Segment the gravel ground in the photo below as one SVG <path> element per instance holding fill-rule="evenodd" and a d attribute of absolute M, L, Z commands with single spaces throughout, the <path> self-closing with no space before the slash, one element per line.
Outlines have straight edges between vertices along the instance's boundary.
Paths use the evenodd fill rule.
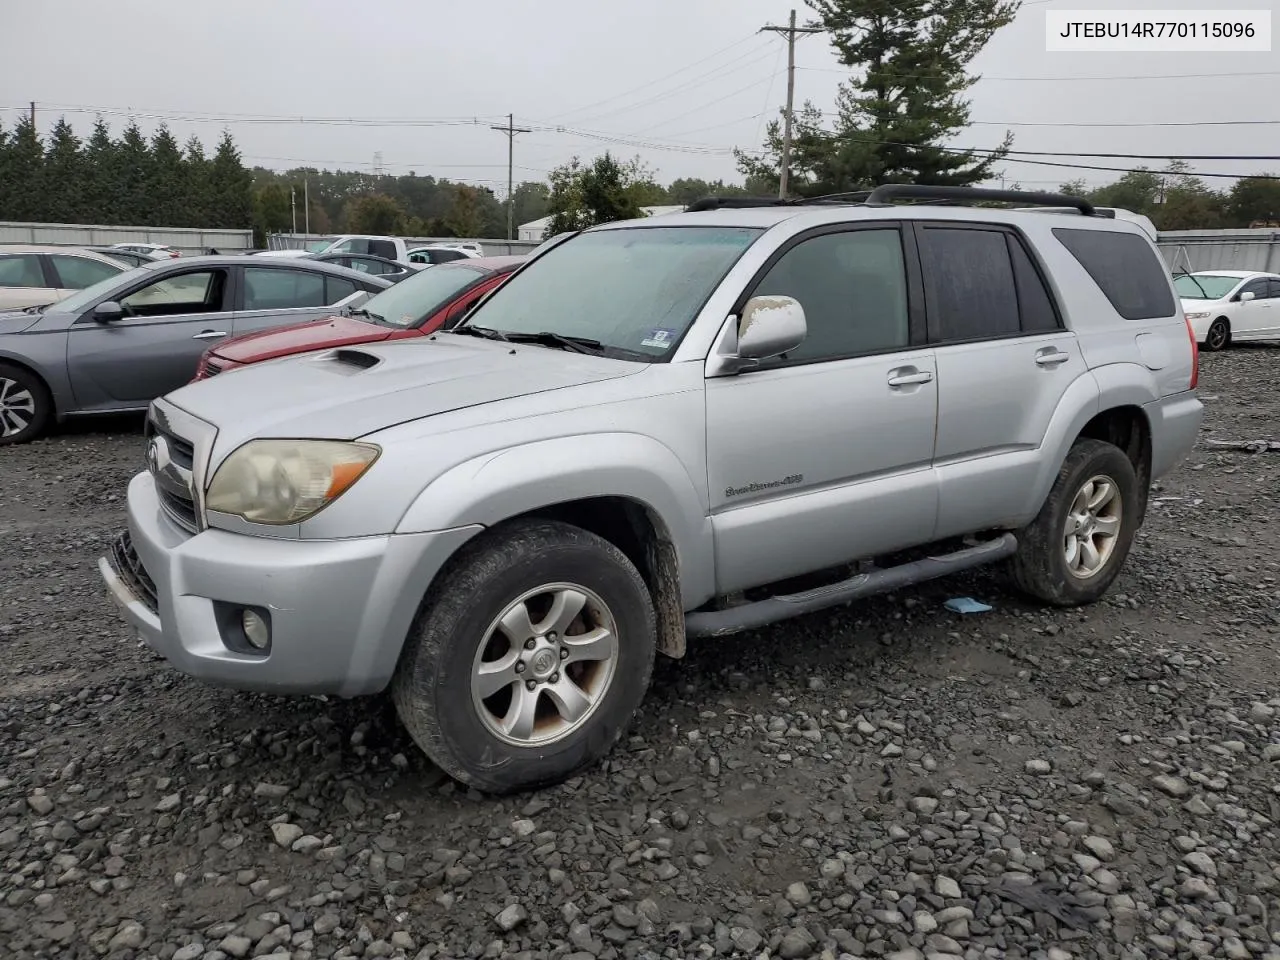
<path fill-rule="evenodd" d="M 208 688 L 168 670 L 122 628 L 99 585 L 94 562 L 122 522 L 122 493 L 141 460 L 137 420 L 77 427 L 0 457 L 0 947 L 0 957 L 239 958 L 254 956 L 456 958 L 775 957 L 1280 958 L 1280 507 L 1280 454 L 1197 447 L 1189 462 L 1161 484 L 1127 569 L 1107 602 L 1074 612 L 1041 611 L 1014 599 L 988 571 L 693 649 L 684 663 L 660 662 L 642 717 L 606 765 L 559 788 L 500 802 L 445 781 L 415 750 L 384 700 L 275 699 Z M 1203 358 L 1204 439 L 1280 439 L 1280 350 L 1254 347 Z M 992 603 L 992 612 L 959 617 L 940 605 L 958 594 Z"/>

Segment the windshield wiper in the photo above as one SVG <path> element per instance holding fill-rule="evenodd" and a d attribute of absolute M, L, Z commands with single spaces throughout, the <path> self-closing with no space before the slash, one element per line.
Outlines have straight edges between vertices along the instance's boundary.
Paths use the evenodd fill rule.
<path fill-rule="evenodd" d="M 510 342 L 511 337 L 501 331 L 481 326 L 467 324 L 454 327 L 446 332 L 461 335 L 467 335 L 506 342 Z"/>
<path fill-rule="evenodd" d="M 362 308 L 358 308 L 350 310 L 349 315 L 354 316 L 364 316 L 369 318 L 378 322 L 385 322 L 385 318 L 382 316 Z"/>
<path fill-rule="evenodd" d="M 1193 274 L 1183 271 L 1178 274 L 1179 279 L 1184 277 L 1192 281 L 1200 291 L 1204 299 L 1212 299 L 1197 278 Z"/>
<path fill-rule="evenodd" d="M 532 343 L 550 347 L 557 347 L 575 352 L 591 355 L 601 355 L 606 348 L 600 341 L 588 338 L 563 335 L 549 331 L 543 331 L 535 333 L 509 333 L 506 338 L 512 342 L 523 343 Z"/>
<path fill-rule="evenodd" d="M 22 309 L 22 312 L 30 314 L 38 314 L 44 312 L 47 306 L 48 305 L 31 305 Z"/>

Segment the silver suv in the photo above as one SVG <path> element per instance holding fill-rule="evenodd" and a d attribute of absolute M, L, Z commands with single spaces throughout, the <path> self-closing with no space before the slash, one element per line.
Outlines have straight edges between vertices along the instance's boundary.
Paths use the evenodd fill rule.
<path fill-rule="evenodd" d="M 656 653 L 682 657 L 687 638 L 727 634 L 997 560 L 1027 595 L 1065 607 L 1098 600 L 1117 576 L 1145 514 L 1149 485 L 1189 453 L 1201 422 L 1196 349 L 1165 266 L 1142 229 L 1067 196 L 892 185 L 838 202 L 701 202 L 687 213 L 596 227 L 547 245 L 449 333 L 271 361 L 184 387 L 151 405 L 146 468 L 128 486 L 128 527 L 99 568 L 132 627 L 178 669 L 213 683 L 276 693 L 392 694 L 403 721 L 424 751 L 456 779 L 502 793 L 561 781 L 609 752 L 645 694 Z M 1066 206 L 1070 212 L 1009 210 L 973 200 Z"/>

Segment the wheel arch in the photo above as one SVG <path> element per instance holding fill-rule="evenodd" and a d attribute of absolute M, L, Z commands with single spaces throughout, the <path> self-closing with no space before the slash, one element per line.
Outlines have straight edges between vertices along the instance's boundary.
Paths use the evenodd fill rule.
<path fill-rule="evenodd" d="M 28 358 L 15 355 L 0 349 L 0 366 L 10 366 L 21 370 L 36 378 L 44 388 L 49 397 L 52 407 L 51 416 L 53 420 L 61 420 L 64 415 L 64 405 L 60 400 L 58 386 L 41 365 L 32 363 Z"/>

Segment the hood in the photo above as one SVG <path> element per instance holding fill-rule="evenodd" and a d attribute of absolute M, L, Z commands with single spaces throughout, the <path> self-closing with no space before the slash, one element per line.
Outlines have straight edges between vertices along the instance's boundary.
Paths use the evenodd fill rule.
<path fill-rule="evenodd" d="M 314 350 L 381 341 L 391 336 L 393 329 L 350 317 L 337 316 L 325 320 L 304 322 L 284 327 L 273 328 L 237 337 L 218 346 L 212 352 L 212 356 L 238 363 L 253 363 Z"/>
<path fill-rule="evenodd" d="M 14 312 L 0 312 L 0 335 L 20 333 L 35 325 L 40 319 L 41 315 L 35 312 L 29 313 L 16 311 Z"/>
<path fill-rule="evenodd" d="M 244 367 L 231 374 L 193 382 L 168 395 L 168 401 L 220 428 L 214 457 L 220 457 L 247 439 L 267 437 L 354 439 L 397 424 L 488 403 L 636 374 L 647 365 L 545 348 L 449 336 L 446 341 L 420 338 L 327 351 Z"/>

